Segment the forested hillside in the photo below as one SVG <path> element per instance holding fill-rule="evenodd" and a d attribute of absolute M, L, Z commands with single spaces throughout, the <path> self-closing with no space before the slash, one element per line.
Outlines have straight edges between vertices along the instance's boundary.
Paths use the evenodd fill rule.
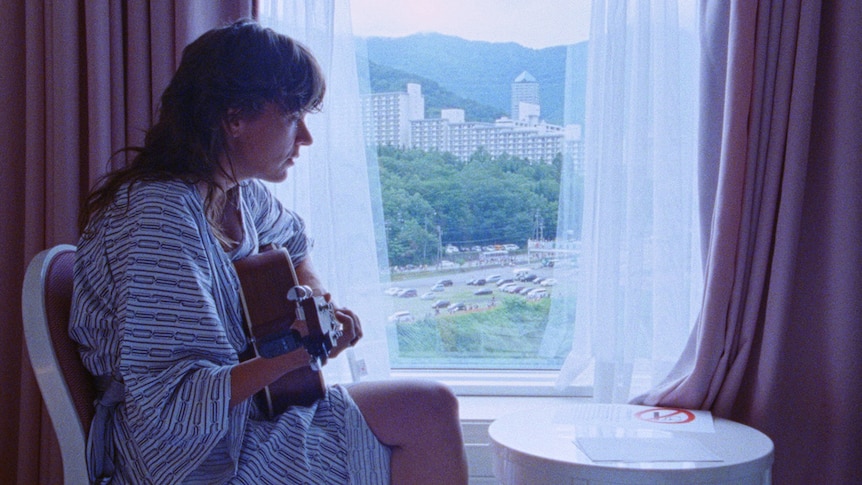
<path fill-rule="evenodd" d="M 428 91 L 422 79 L 432 81 L 441 89 L 461 98 L 506 114 L 510 112 L 512 81 L 525 70 L 534 76 L 540 84 L 542 111 L 542 118 L 553 124 L 563 124 L 564 95 L 567 55 L 572 72 L 570 82 L 573 95 L 572 113 L 566 123 L 583 123 L 587 44 L 583 42 L 570 47 L 561 46 L 542 49 L 530 49 L 514 43 L 494 43 L 474 41 L 433 33 L 396 38 L 373 37 L 364 39 L 368 60 L 374 64 L 371 81 L 383 90 L 404 90 L 403 84 L 383 82 L 382 78 L 397 79 L 407 72 L 423 85 L 423 91 Z M 437 97 L 426 98 L 426 107 L 431 110 L 461 106 L 437 105 Z M 480 117 L 470 111 L 471 107 L 464 106 L 468 116 Z"/>

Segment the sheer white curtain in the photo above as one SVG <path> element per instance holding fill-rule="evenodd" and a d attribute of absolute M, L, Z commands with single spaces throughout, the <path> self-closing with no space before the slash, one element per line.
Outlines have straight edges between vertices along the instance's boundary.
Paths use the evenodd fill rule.
<path fill-rule="evenodd" d="M 322 112 L 308 116 L 306 120 L 315 142 L 309 147 L 304 147 L 295 167 L 291 169 L 287 181 L 273 188 L 282 203 L 303 215 L 314 243 L 312 254 L 316 269 L 339 305 L 349 307 L 359 315 L 363 323 L 364 339 L 347 353 L 348 359 L 334 359 L 324 368 L 328 382 L 387 377 L 389 370 L 389 357 L 384 325 L 386 310 L 379 284 L 381 273 L 374 231 L 375 221 L 371 186 L 362 130 L 358 75 L 348 0 L 261 0 L 259 7 L 259 18 L 262 23 L 303 43 L 311 49 L 326 74 L 327 91 Z"/>
<path fill-rule="evenodd" d="M 561 197 L 559 236 L 581 233 L 578 281 L 568 281 L 553 303 L 552 312 L 565 312 L 574 305 L 575 335 L 571 350 L 561 370 L 559 384 L 567 384 L 583 373 L 593 373 L 594 397 L 597 402 L 626 402 L 662 379 L 681 353 L 698 311 L 702 285 L 696 197 L 697 69 L 697 41 L 694 2 L 671 0 L 636 1 L 595 0 L 592 5 L 586 94 L 583 224 L 578 227 L 576 200 Z M 568 165 L 564 174 L 564 187 L 574 183 L 576 170 Z"/>

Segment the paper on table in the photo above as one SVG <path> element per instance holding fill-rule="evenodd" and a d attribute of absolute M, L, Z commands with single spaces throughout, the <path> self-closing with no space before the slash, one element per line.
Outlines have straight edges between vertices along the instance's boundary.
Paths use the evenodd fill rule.
<path fill-rule="evenodd" d="M 656 429 L 668 431 L 704 432 L 711 433 L 715 432 L 712 414 L 708 411 L 629 405 L 599 404 L 582 404 L 572 406 L 571 413 L 566 417 L 560 417 L 571 421 L 578 425 L 608 425 L 616 427 L 647 429 Z"/>
<path fill-rule="evenodd" d="M 597 462 L 609 461 L 620 462 L 718 462 L 723 460 L 697 440 L 683 437 L 651 438 L 580 437 L 576 437 L 575 443 L 592 461 Z"/>

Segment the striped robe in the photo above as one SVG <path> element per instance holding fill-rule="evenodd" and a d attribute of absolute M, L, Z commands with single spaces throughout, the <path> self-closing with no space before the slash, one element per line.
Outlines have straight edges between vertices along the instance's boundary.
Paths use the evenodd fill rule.
<path fill-rule="evenodd" d="M 227 254 L 211 232 L 204 216 L 203 200 L 195 186 L 179 181 L 140 182 L 119 192 L 113 204 L 91 224 L 91 229 L 78 243 L 70 336 L 79 343 L 83 362 L 93 375 L 112 375 L 124 382 L 123 401 L 115 410 L 112 433 L 116 470 L 112 483 L 242 483 L 363 484 L 388 483 L 388 449 L 375 440 L 356 405 L 342 386 L 331 387 L 326 398 L 309 407 L 294 407 L 269 422 L 250 400 L 229 409 L 230 371 L 247 342 L 242 327 L 239 283 L 231 262 L 255 252 L 260 245 L 276 243 L 287 247 L 296 265 L 306 257 L 308 246 L 302 219 L 282 206 L 259 181 L 244 182 L 239 189 L 244 233 L 241 246 Z"/>

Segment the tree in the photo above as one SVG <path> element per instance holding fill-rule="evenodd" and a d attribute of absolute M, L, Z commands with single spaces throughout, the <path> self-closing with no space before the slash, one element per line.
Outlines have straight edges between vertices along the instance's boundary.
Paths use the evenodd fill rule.
<path fill-rule="evenodd" d="M 443 244 L 470 245 L 513 243 L 522 246 L 533 235 L 537 214 L 541 218 L 545 235 L 555 235 L 560 187 L 560 163 L 532 163 L 528 160 L 504 155 L 495 158 L 482 148 L 465 162 L 450 154 L 412 149 L 404 150 L 392 147 L 380 147 L 378 153 L 390 264 L 435 264 L 439 243 L 437 231 L 438 225 Z"/>

